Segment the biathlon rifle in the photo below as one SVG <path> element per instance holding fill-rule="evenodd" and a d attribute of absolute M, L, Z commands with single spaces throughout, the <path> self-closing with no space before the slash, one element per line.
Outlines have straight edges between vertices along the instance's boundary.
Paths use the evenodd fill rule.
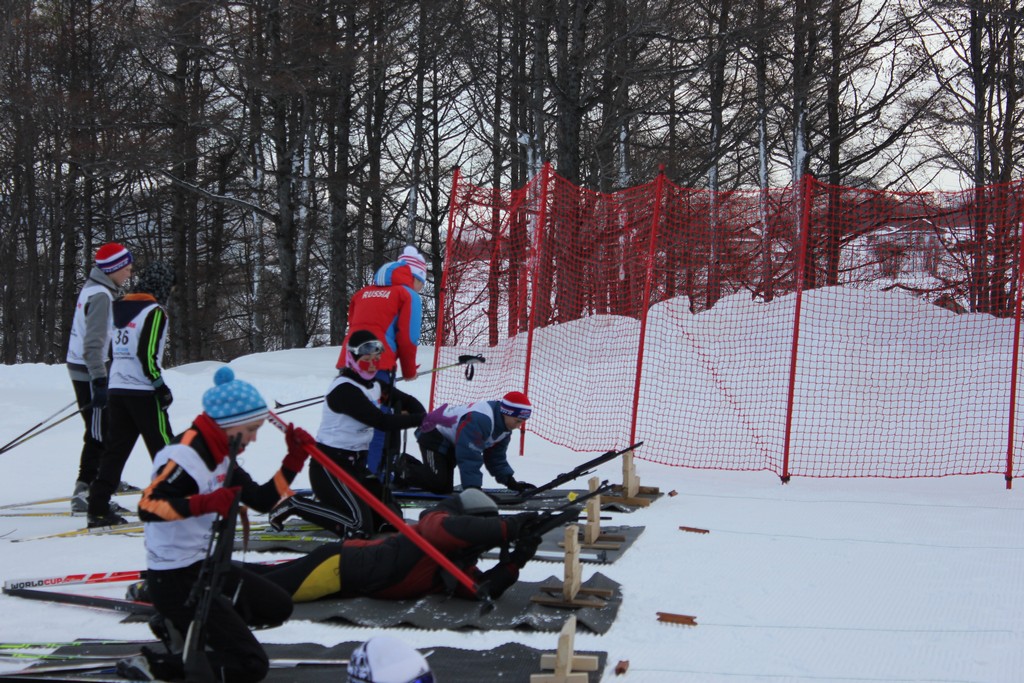
<path fill-rule="evenodd" d="M 523 492 L 514 497 L 500 499 L 505 504 L 517 502 L 523 502 L 543 492 L 547 491 L 591 473 L 598 466 L 642 446 L 643 440 L 621 450 L 610 450 L 605 453 L 585 462 L 570 470 L 557 476 L 548 482 L 537 487 Z"/>
<path fill-rule="evenodd" d="M 220 593 L 229 570 L 234 546 L 235 531 L 241 496 L 241 492 L 234 497 L 226 515 L 215 521 L 206 556 L 195 584 L 187 601 L 196 608 L 187 632 L 182 656 L 187 680 L 196 683 L 214 683 L 217 679 L 207 657 L 205 649 L 207 632 L 206 623 L 212 603 Z M 226 489 L 233 485 L 234 475 L 238 468 L 237 455 L 240 449 L 241 435 L 230 439 L 228 456 L 230 461 L 223 485 Z"/>
<path fill-rule="evenodd" d="M 534 519 L 524 524 L 519 531 L 519 538 L 534 536 L 540 537 L 552 530 L 571 522 L 577 521 L 583 503 L 590 499 L 613 490 L 613 485 L 606 480 L 594 490 L 578 496 L 556 507 L 541 513 Z"/>

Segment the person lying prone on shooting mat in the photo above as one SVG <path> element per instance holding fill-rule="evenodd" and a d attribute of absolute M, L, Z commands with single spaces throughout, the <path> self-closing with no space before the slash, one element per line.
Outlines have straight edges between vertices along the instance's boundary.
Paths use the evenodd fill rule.
<path fill-rule="evenodd" d="M 302 558 L 269 567 L 264 577 L 289 592 L 294 602 L 306 602 L 324 598 L 368 597 L 395 600 L 416 598 L 435 593 L 451 593 L 469 599 L 477 598 L 464 586 L 458 583 L 431 557 L 404 535 L 395 534 L 370 540 L 354 539 L 323 545 Z M 529 527 L 540 516 L 534 511 L 499 518 L 495 501 L 478 489 L 468 489 L 443 500 L 435 507 L 424 511 L 413 529 L 486 590 L 490 598 L 498 598 L 518 580 L 520 570 L 534 555 L 542 538 Z M 493 568 L 483 571 L 476 566 L 481 554 L 494 547 L 503 547 L 502 558 Z"/>

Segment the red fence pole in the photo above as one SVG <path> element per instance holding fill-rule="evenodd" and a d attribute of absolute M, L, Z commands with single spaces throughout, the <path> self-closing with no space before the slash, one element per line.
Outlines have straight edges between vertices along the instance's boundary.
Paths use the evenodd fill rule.
<path fill-rule="evenodd" d="M 1015 286 L 1015 306 L 1012 360 L 1010 379 L 1009 412 L 1005 477 L 1007 490 L 1012 489 L 1016 400 L 1018 380 L 1019 349 L 1020 345 L 1022 302 L 1022 286 L 1024 286 L 1024 232 L 1018 229 L 1018 260 L 1016 265 L 1017 275 Z M 1024 183 L 1017 188 L 1024 189 Z"/>
<path fill-rule="evenodd" d="M 654 256 L 659 233 L 658 229 L 661 213 L 663 192 L 665 177 L 663 165 L 656 180 L 654 209 L 650 229 L 649 247 L 646 268 L 643 308 L 641 320 L 634 386 L 633 405 L 629 443 L 636 443 L 636 432 L 640 400 L 640 394 L 647 324 L 654 266 Z"/>
<path fill-rule="evenodd" d="M 444 326 L 445 322 L 444 309 L 446 301 L 447 284 L 449 276 L 449 267 L 443 267 L 442 274 L 442 280 L 439 288 L 435 329 L 435 343 L 433 367 L 439 367 L 439 359 L 441 346 L 444 341 Z M 448 226 L 445 251 L 446 260 L 451 253 L 453 238 L 455 231 L 456 199 L 460 176 L 460 167 L 454 169 L 449 205 Z M 433 410 L 437 378 L 437 373 L 433 373 L 431 380 L 429 407 Z"/>
<path fill-rule="evenodd" d="M 790 374 L 788 388 L 782 470 L 781 477 L 783 483 L 788 483 L 790 476 L 789 471 L 796 372 L 802 297 L 805 275 L 806 259 L 810 228 L 811 177 L 805 174 L 798 184 L 801 194 L 800 218 L 798 225 L 800 244 L 797 259 L 794 285 L 796 290 L 795 307 L 790 363 Z"/>
<path fill-rule="evenodd" d="M 545 288 L 540 288 L 538 280 L 542 266 L 540 260 L 543 250 L 546 233 L 546 224 L 549 182 L 551 177 L 551 167 L 550 162 L 545 162 L 542 167 L 541 174 L 541 186 L 540 205 L 537 214 L 537 225 L 533 236 L 530 260 L 533 278 L 531 309 L 527 334 L 527 344 L 524 374 L 524 383 L 523 392 L 529 395 L 530 374 L 532 359 L 533 338 L 536 323 L 535 318 L 537 307 L 538 291 L 550 291 Z M 526 423 L 522 424 L 520 434 L 520 456 L 524 455 L 525 445 L 525 435 Z"/>

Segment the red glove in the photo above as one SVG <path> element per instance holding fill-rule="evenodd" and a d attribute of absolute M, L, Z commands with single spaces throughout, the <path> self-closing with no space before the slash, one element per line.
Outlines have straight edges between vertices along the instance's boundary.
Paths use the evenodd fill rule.
<path fill-rule="evenodd" d="M 289 423 L 286 429 L 285 438 L 288 450 L 287 454 L 282 462 L 282 467 L 296 473 L 300 472 L 309 456 L 308 445 L 315 445 L 315 441 L 311 435 L 304 430 Z"/>
<path fill-rule="evenodd" d="M 214 512 L 223 517 L 226 516 L 236 496 L 240 495 L 241 487 L 236 487 L 221 488 L 206 494 L 197 494 L 189 497 L 189 508 L 192 516 L 198 516 L 209 513 Z"/>

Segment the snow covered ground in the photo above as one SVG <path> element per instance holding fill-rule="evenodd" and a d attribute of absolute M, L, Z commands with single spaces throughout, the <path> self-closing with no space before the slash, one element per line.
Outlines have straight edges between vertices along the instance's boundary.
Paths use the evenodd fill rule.
<path fill-rule="evenodd" d="M 576 648 L 607 651 L 609 667 L 604 679 L 636 682 L 859 681 L 883 682 L 1010 683 L 1024 678 L 1024 499 L 1019 487 L 1007 492 L 1000 476 L 954 477 L 928 480 L 798 479 L 785 486 L 773 474 L 696 471 L 639 462 L 641 482 L 679 495 L 663 497 L 651 506 L 605 523 L 646 527 L 637 542 L 614 565 L 584 565 L 584 580 L 597 570 L 621 584 L 624 602 L 608 634 L 577 633 Z M 84 526 L 82 517 L 0 517 L 0 580 L 144 568 L 142 538 L 95 536 L 17 542 L 21 539 Z M 75 478 L 82 426 L 77 417 L 0 456 L 0 505 L 69 494 Z M 117 613 L 0 596 L 0 641 L 52 641 L 78 638 L 149 638 L 145 624 L 121 624 Z M 70 401 L 73 396 L 64 366 L 0 366 L 0 442 L 4 443 Z M 288 401 L 322 393 L 333 373 L 336 347 L 270 353 L 233 360 L 235 374 L 257 386 L 268 400 Z M 391 632 L 417 647 L 442 646 L 487 649 L 512 640 L 543 649 L 554 649 L 557 634 L 501 631 L 478 633 L 397 629 Z M 200 398 L 220 363 L 204 362 L 167 370 L 175 401 L 170 411 L 174 429 L 183 430 L 200 409 Z M 519 478 L 539 483 L 587 458 L 528 435 L 525 456 L 511 459 Z M 312 642 L 331 644 L 370 637 L 373 630 L 295 621 L 257 634 L 265 642 Z M 268 425 L 244 455 L 244 466 L 260 480 L 272 475 L 284 452 L 282 435 Z M 148 479 L 149 460 L 140 442 L 123 477 L 138 486 Z M 534 562 L 523 571 L 525 580 L 539 580 L 561 573 L 557 564 Z M 696 616 L 697 627 L 660 623 L 657 611 Z M 288 414 L 312 432 L 319 423 L 319 407 Z M 426 401 L 430 383 L 426 377 L 404 387 Z M 603 478 L 621 482 L 621 468 L 614 462 L 598 471 Z M 616 677 L 612 670 L 621 659 L 630 662 L 627 675 Z M 420 349 L 422 367 L 430 367 L 432 349 Z M 681 532 L 680 526 L 704 528 L 709 534 Z M 0 673 L 23 666 L 0 662 Z M 307 485 L 304 473 L 295 486 Z"/>

